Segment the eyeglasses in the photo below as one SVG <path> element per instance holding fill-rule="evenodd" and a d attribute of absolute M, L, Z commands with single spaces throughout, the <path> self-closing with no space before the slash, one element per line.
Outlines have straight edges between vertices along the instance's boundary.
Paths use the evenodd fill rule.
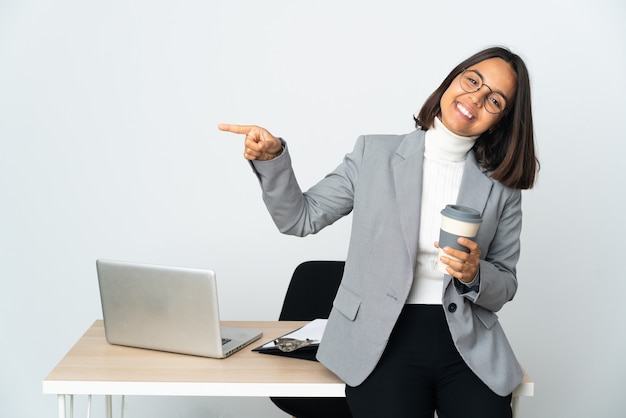
<path fill-rule="evenodd" d="M 490 92 L 484 99 L 484 107 L 487 112 L 494 114 L 500 113 L 506 109 L 506 99 L 501 93 L 493 91 L 491 87 L 483 83 L 482 78 L 476 71 L 466 69 L 460 75 L 459 80 L 461 88 L 466 92 L 471 93 L 477 92 L 484 86 L 488 88 Z"/>

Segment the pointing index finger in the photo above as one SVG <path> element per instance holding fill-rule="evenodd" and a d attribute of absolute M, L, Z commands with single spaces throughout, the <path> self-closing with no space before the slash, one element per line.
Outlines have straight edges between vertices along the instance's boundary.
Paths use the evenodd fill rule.
<path fill-rule="evenodd" d="M 218 129 L 229 132 L 239 134 L 247 134 L 252 130 L 253 126 L 242 125 L 224 124 L 222 123 L 218 125 Z"/>

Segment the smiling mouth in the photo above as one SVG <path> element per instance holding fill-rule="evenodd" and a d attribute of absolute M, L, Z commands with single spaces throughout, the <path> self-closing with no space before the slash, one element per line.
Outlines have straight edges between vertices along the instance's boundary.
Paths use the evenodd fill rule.
<path fill-rule="evenodd" d="M 456 107 L 461 113 L 469 119 L 473 119 L 474 117 L 461 103 L 457 103 Z"/>

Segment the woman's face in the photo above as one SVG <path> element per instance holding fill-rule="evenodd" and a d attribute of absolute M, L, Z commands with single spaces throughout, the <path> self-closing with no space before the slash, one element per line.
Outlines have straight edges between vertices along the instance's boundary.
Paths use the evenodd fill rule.
<path fill-rule="evenodd" d="M 440 118 L 445 127 L 457 135 L 466 136 L 473 136 L 480 135 L 496 125 L 503 116 L 506 110 L 497 114 L 488 112 L 485 108 L 485 101 L 492 92 L 499 94 L 506 100 L 506 108 L 512 107 L 516 90 L 517 76 L 510 64 L 499 58 L 492 58 L 480 62 L 466 69 L 473 71 L 472 81 L 479 85 L 482 80 L 482 86 L 476 92 L 467 92 L 461 86 L 460 79 L 465 75 L 459 74 L 444 93 L 440 99 L 441 113 Z M 475 80 L 476 76 L 481 80 Z"/>

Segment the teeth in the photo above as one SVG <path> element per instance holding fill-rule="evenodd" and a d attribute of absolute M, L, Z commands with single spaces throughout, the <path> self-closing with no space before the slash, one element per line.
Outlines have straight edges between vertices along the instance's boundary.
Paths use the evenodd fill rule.
<path fill-rule="evenodd" d="M 473 118 L 473 117 L 469 111 L 459 103 L 458 102 L 457 107 L 462 114 L 463 114 L 467 117 L 471 119 Z"/>

